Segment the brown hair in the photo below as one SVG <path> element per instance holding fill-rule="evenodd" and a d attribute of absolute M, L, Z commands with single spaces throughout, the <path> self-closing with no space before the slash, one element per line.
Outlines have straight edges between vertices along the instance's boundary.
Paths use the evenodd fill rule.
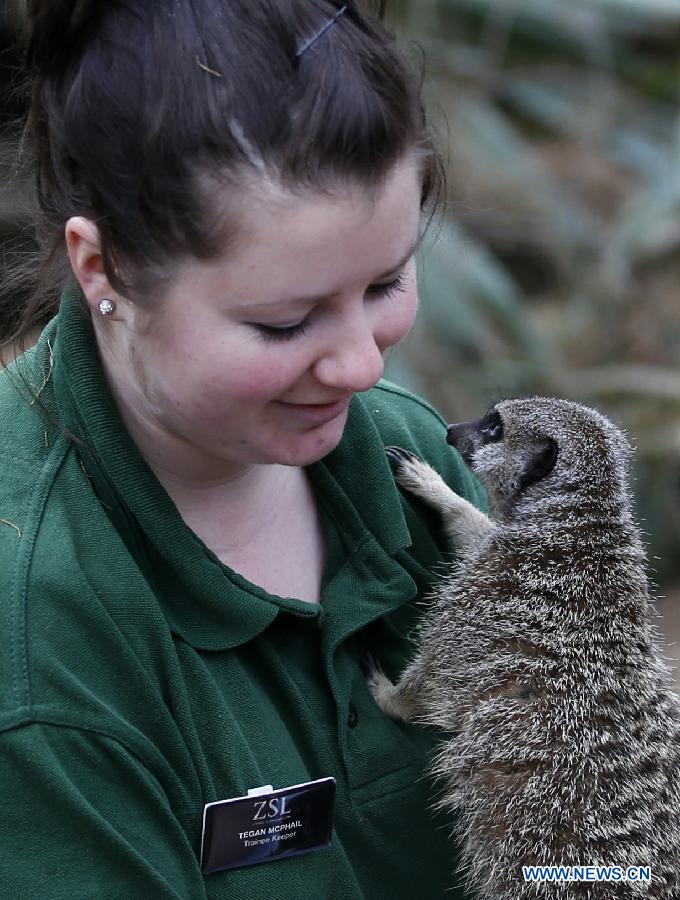
<path fill-rule="evenodd" d="M 340 10 L 338 4 L 320 0 L 28 0 L 27 61 L 32 73 L 32 101 L 25 136 L 31 151 L 37 183 L 39 250 L 32 293 L 20 314 L 18 326 L 8 340 L 21 344 L 28 333 L 55 313 L 68 270 L 63 226 L 72 215 L 83 215 L 99 227 L 105 271 L 113 288 L 145 303 L 172 273 L 173 262 L 187 255 L 207 259 L 223 251 L 239 225 L 222 210 L 218 215 L 208 185 L 215 180 L 235 193 L 267 174 L 291 191 L 329 191 L 351 182 L 372 191 L 403 156 L 417 150 L 423 167 L 423 207 L 442 187 L 442 168 L 430 138 L 420 97 L 421 77 L 383 22 L 385 3 L 348 2 L 337 22 L 298 57 L 296 52 Z"/>

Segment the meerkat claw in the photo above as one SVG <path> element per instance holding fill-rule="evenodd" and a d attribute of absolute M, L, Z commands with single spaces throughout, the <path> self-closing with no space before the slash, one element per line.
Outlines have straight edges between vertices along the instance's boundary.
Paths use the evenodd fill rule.
<path fill-rule="evenodd" d="M 385 452 L 389 460 L 392 467 L 396 471 L 402 466 L 404 462 L 415 462 L 420 461 L 418 456 L 410 451 L 394 446 L 389 446 L 385 448 Z"/>
<path fill-rule="evenodd" d="M 367 652 L 360 655 L 359 661 L 362 672 L 371 692 L 375 698 L 376 692 L 380 691 L 380 686 L 389 681 L 382 671 L 376 658 L 371 654 Z M 392 682 L 388 683 L 392 688 Z"/>
<path fill-rule="evenodd" d="M 370 652 L 365 652 L 360 655 L 359 662 L 362 673 L 367 679 L 371 677 L 373 673 L 380 670 L 380 668 L 377 660 Z"/>

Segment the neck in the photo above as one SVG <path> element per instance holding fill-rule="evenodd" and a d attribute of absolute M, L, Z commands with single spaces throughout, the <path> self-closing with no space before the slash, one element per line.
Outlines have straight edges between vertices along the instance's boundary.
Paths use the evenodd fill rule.
<path fill-rule="evenodd" d="M 277 523 L 288 515 L 301 491 L 307 490 L 305 469 L 275 465 L 254 465 L 241 472 L 239 476 L 213 483 L 187 484 L 185 480 L 164 477 L 164 473 L 156 474 L 190 528 L 209 545 L 227 555 L 248 552 L 249 547 L 255 546 L 264 526 L 276 531 Z"/>

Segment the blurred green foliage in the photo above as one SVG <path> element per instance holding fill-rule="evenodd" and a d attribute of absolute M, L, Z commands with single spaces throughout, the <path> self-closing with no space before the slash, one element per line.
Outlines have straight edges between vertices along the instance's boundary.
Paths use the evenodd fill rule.
<path fill-rule="evenodd" d="M 417 326 L 403 348 L 390 356 L 387 375 L 427 396 L 452 421 L 476 417 L 501 396 L 541 393 L 567 397 L 597 406 L 625 427 L 636 448 L 636 509 L 650 540 L 657 583 L 680 579 L 680 40 L 680 0 L 425 0 L 399 0 L 391 6 L 397 30 L 426 68 L 425 98 L 446 159 L 449 183 L 445 213 L 430 226 L 421 259 L 421 309 Z"/>

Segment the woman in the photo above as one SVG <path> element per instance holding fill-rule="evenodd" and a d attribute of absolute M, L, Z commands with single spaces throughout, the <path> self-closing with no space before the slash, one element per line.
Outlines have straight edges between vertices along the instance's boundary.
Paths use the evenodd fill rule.
<path fill-rule="evenodd" d="M 480 502 L 478 489 L 444 440 L 444 423 L 424 402 L 381 380 L 384 353 L 407 334 L 416 313 L 415 256 L 421 213 L 435 186 L 436 161 L 423 120 L 416 78 L 378 18 L 358 4 L 264 0 L 110 0 L 32 4 L 29 53 L 35 80 L 29 131 L 35 149 L 46 261 L 34 308 L 57 286 L 64 294 L 38 344 L 2 375 L 0 394 L 7 458 L 0 476 L 0 566 L 1 580 L 3 887 L 11 897 L 338 898 L 458 897 L 450 821 L 430 809 L 435 794 L 426 770 L 437 736 L 424 727 L 392 722 L 378 711 L 364 683 L 360 659 L 369 651 L 393 677 L 408 660 L 419 603 L 444 552 L 437 520 L 395 488 L 383 447 L 397 443 L 428 459 L 457 491 Z M 314 810 L 287 788 L 313 782 Z M 264 800 L 238 800 L 260 787 Z"/>

